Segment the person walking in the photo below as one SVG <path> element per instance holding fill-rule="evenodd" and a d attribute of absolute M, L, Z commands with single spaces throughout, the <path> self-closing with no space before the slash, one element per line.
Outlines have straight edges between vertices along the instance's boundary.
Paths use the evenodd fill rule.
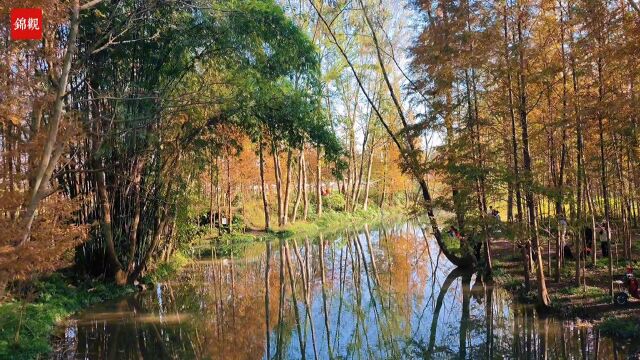
<path fill-rule="evenodd" d="M 610 246 L 607 235 L 606 222 L 604 222 L 598 227 L 598 231 L 597 231 L 600 242 L 601 249 L 603 258 L 604 257 L 609 257 L 610 247 Z"/>

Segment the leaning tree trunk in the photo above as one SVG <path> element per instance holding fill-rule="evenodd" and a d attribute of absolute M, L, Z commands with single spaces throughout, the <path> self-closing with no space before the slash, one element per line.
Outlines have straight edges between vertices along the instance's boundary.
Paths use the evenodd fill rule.
<path fill-rule="evenodd" d="M 309 4 L 313 7 L 319 19 L 323 23 L 328 34 L 349 67 L 359 87 L 387 133 L 399 150 L 403 161 L 420 186 L 425 209 L 435 238 L 446 257 L 457 266 L 464 267 L 476 267 L 476 259 L 469 250 L 467 241 L 462 241 L 463 256 L 452 253 L 447 247 L 443 240 L 434 212 L 434 208 L 426 178 L 418 157 L 421 152 L 417 151 L 408 131 L 404 131 L 404 139 L 400 140 L 396 135 L 396 132 L 392 130 L 369 94 L 353 64 L 338 40 L 330 25 L 324 17 L 314 1 L 309 0 Z M 363 11 L 366 22 L 370 30 L 379 65 L 386 85 L 404 129 L 410 128 L 406 118 L 387 73 L 377 36 L 363 2 L 359 1 Z"/>
<path fill-rule="evenodd" d="M 56 87 L 55 101 L 53 105 L 53 112 L 49 122 L 49 127 L 46 141 L 33 178 L 33 186 L 31 186 L 30 197 L 20 218 L 22 230 L 20 237 L 17 242 L 17 246 L 21 246 L 28 242 L 31 234 L 31 230 L 40 202 L 46 197 L 47 187 L 53 172 L 64 150 L 64 144 L 58 143 L 58 134 L 64 111 L 64 100 L 67 94 L 67 86 L 71 70 L 73 60 L 77 47 L 76 42 L 80 20 L 79 16 L 80 8 L 79 0 L 73 0 L 66 51 L 64 56 L 61 70 Z"/>

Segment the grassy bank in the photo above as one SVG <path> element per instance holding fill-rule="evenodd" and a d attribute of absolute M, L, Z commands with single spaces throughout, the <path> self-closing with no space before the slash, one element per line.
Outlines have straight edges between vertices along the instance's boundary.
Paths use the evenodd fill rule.
<path fill-rule="evenodd" d="M 217 256 L 225 257 L 242 255 L 249 246 L 258 242 L 265 242 L 280 239 L 295 239 L 314 238 L 322 234 L 328 236 L 352 228 L 359 228 L 366 224 L 375 225 L 385 222 L 393 222 L 402 220 L 406 216 L 404 210 L 400 208 L 391 208 L 381 212 L 379 208 L 374 207 L 367 210 L 358 210 L 351 213 L 328 210 L 318 217 L 312 217 L 306 221 L 297 221 L 269 232 L 259 231 L 218 235 L 215 229 L 198 240 L 193 250 L 198 256 L 208 256 L 215 252 Z"/>
<path fill-rule="evenodd" d="M 90 305 L 117 298 L 138 291 L 132 286 L 123 287 L 97 280 L 78 280 L 61 272 L 33 281 L 26 286 L 28 290 L 13 300 L 0 305 L 0 359 L 31 359 L 46 358 L 51 351 L 50 339 L 58 323 Z M 252 244 L 283 238 L 294 238 L 317 237 L 320 233 L 329 234 L 369 224 L 373 225 L 386 221 L 400 221 L 404 216 L 404 211 L 395 208 L 390 209 L 383 214 L 377 207 L 366 211 L 362 210 L 350 213 L 327 211 L 320 217 L 314 217 L 307 221 L 299 221 L 270 232 L 257 232 L 225 234 L 218 236 L 215 232 L 205 236 L 184 251 L 176 253 L 169 261 L 157 264 L 153 271 L 144 276 L 141 283 L 151 284 L 171 279 L 196 255 L 206 255 L 206 251 L 212 251 L 212 244 L 216 244 L 215 250 L 220 257 L 243 253 L 245 248 Z"/>
<path fill-rule="evenodd" d="M 637 314 L 640 309 L 640 301 L 631 298 L 627 306 L 617 306 L 612 304 L 609 289 L 608 259 L 599 259 L 595 265 L 591 264 L 587 266 L 585 279 L 587 286 L 575 286 L 575 261 L 568 261 L 561 272 L 560 282 L 553 281 L 553 271 L 549 275 L 546 263 L 548 254 L 544 253 L 546 282 L 552 302 L 551 314 L 558 317 L 568 319 L 579 319 L 585 326 L 595 326 L 602 335 L 619 340 L 640 340 L 640 319 Z M 512 293 L 520 302 L 535 303 L 537 298 L 535 273 L 531 274 L 531 291 L 526 291 L 524 284 L 523 262 L 520 256 L 513 253 L 513 248 L 505 242 L 497 241 L 494 245 L 494 271 L 493 278 L 495 283 Z M 619 260 L 616 267 L 614 262 L 614 276 L 617 280 L 625 272 L 626 263 Z M 634 268 L 639 269 L 637 262 Z M 616 286 L 615 291 L 619 291 Z"/>
<path fill-rule="evenodd" d="M 31 296 L 0 305 L 0 359 L 26 359 L 43 358 L 51 349 L 49 341 L 57 323 L 83 308 L 93 304 L 134 292 L 134 287 L 130 286 L 123 287 L 112 284 L 96 281 L 77 283 L 61 274 L 57 273 L 47 278 L 34 281 L 30 290 Z"/>
<path fill-rule="evenodd" d="M 50 339 L 59 322 L 69 317 L 76 312 L 91 305 L 120 297 L 137 291 L 134 286 L 118 286 L 114 284 L 96 280 L 79 281 L 62 273 L 55 273 L 47 277 L 36 280 L 28 284 L 28 293 L 19 298 L 0 305 L 0 359 L 34 359 L 45 358 L 51 351 Z M 189 262 L 189 258 L 179 252 L 168 261 L 159 264 L 154 271 L 145 276 L 144 282 L 151 283 L 165 280 L 173 276 L 184 266 Z"/>

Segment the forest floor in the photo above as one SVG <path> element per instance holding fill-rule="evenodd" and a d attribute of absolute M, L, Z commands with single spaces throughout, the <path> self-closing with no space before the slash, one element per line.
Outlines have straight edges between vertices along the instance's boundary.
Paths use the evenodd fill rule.
<path fill-rule="evenodd" d="M 576 267 L 576 260 L 567 260 L 561 270 L 560 281 L 555 281 L 555 272 L 552 265 L 549 272 L 547 248 L 542 250 L 547 289 L 551 298 L 552 304 L 551 313 L 562 318 L 573 319 L 578 319 L 583 326 L 597 326 L 603 331 L 620 338 L 640 338 L 640 300 L 629 296 L 629 303 L 625 306 L 618 306 L 613 304 L 609 292 L 610 281 L 609 268 L 609 259 L 603 257 L 599 250 L 597 254 L 597 260 L 594 265 L 590 259 L 587 260 L 584 284 L 578 286 L 575 279 Z M 523 261 L 518 248 L 514 248 L 513 244 L 507 240 L 497 239 L 492 242 L 494 273 L 494 281 L 516 295 L 521 301 L 534 303 L 536 299 L 536 276 L 535 271 L 531 273 L 531 290 L 526 292 L 524 286 L 524 276 Z M 626 271 L 627 262 L 619 254 L 617 262 L 614 250 L 613 276 L 616 281 L 622 279 Z M 640 261 L 635 261 L 633 265 L 637 276 L 640 269 Z M 551 251 L 551 261 L 555 261 L 555 252 Z M 614 293 L 623 290 L 614 285 Z M 636 235 L 633 243 L 637 243 L 640 236 Z"/>

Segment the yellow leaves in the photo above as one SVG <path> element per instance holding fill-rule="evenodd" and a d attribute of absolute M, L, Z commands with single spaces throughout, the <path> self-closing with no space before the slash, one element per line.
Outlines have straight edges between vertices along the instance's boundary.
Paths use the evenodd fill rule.
<path fill-rule="evenodd" d="M 96 15 L 98 17 L 103 18 L 107 18 L 107 16 L 98 9 L 95 9 L 94 11 L 94 15 Z"/>
<path fill-rule="evenodd" d="M 17 126 L 19 126 L 21 122 L 21 119 L 17 116 L 13 114 L 10 114 L 8 117 L 10 122 L 14 125 Z"/>

